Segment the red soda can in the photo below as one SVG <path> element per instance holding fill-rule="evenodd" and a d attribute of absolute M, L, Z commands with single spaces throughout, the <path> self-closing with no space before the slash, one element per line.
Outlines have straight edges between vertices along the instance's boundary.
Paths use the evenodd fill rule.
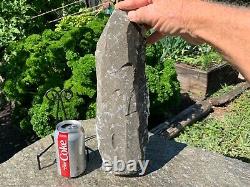
<path fill-rule="evenodd" d="M 76 177 L 82 174 L 86 168 L 85 142 L 84 131 L 82 127 L 80 122 L 73 120 L 67 120 L 57 124 L 56 129 L 54 133 L 55 146 L 56 150 L 57 170 L 59 175 L 69 178 Z"/>

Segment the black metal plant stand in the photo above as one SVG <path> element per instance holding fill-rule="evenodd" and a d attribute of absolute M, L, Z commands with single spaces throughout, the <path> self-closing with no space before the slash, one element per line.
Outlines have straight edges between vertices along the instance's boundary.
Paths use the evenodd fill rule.
<path fill-rule="evenodd" d="M 68 101 L 73 97 L 73 93 L 72 91 L 67 89 L 63 89 L 58 91 L 55 89 L 50 89 L 45 93 L 45 97 L 49 100 L 55 103 L 56 105 L 56 123 L 58 123 L 60 121 L 59 116 L 59 109 L 60 105 L 63 112 L 64 117 L 63 121 L 64 120 L 68 119 L 66 114 L 65 107 L 63 102 L 64 98 L 67 102 Z M 54 137 L 55 136 L 51 135 L 52 143 L 44 150 L 41 153 L 37 154 L 38 169 L 40 170 L 42 169 L 41 164 L 41 162 L 40 157 L 45 153 L 53 146 L 55 142 L 54 141 Z M 89 150 L 91 150 L 89 147 L 85 146 L 86 147 L 87 155 L 87 162 L 89 159 Z M 53 165 L 56 161 L 56 158 L 53 163 Z M 85 142 L 89 140 L 88 137 Z"/>

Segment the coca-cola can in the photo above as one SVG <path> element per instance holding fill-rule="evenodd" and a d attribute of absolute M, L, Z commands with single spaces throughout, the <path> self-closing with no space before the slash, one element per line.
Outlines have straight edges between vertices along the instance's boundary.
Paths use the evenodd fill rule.
<path fill-rule="evenodd" d="M 76 177 L 82 174 L 86 168 L 85 142 L 84 131 L 82 127 L 80 122 L 73 120 L 66 120 L 68 121 L 64 121 L 57 124 L 55 132 L 54 131 L 54 136 L 56 152 L 57 168 L 59 175 L 69 178 Z"/>

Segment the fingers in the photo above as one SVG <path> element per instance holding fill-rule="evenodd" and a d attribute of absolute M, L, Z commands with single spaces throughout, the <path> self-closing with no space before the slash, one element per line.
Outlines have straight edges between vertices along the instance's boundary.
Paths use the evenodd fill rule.
<path fill-rule="evenodd" d="M 153 17 L 153 15 L 152 10 L 153 10 L 151 6 L 153 5 L 147 5 L 149 6 L 145 6 L 140 8 L 136 10 L 130 11 L 128 13 L 128 17 L 130 21 L 140 24 L 144 24 L 148 25 L 152 27 L 153 25 L 153 23 L 155 19 L 155 17 Z"/>
<path fill-rule="evenodd" d="M 164 37 L 165 37 L 165 35 L 157 31 L 156 31 L 150 35 L 147 39 L 147 43 L 150 44 L 152 44 L 158 41 Z"/>
<path fill-rule="evenodd" d="M 205 43 L 205 41 L 201 39 L 197 38 L 195 38 L 191 36 L 188 34 L 181 34 L 180 36 L 189 43 L 195 45 L 200 45 L 204 43 Z"/>
<path fill-rule="evenodd" d="M 150 5 L 145 6 L 140 8 L 136 10 L 130 11 L 128 12 L 128 16 L 129 20 L 138 24 L 142 24 L 148 26 L 145 28 L 151 28 L 155 25 L 157 21 L 155 17 L 153 16 L 154 14 L 153 10 L 155 10 L 150 6 L 154 6 L 150 4 Z M 165 35 L 157 31 L 156 31 L 147 38 L 147 43 L 151 44 L 156 42 L 165 36 Z"/>
<path fill-rule="evenodd" d="M 144 6 L 146 6 L 152 3 L 152 0 L 125 0 L 123 1 L 122 1 L 116 4 L 115 7 L 116 9 L 127 10 L 134 10 Z"/>

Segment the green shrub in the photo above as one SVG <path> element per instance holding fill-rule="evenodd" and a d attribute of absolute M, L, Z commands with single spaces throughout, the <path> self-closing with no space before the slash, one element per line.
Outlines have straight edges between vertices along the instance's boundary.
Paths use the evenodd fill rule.
<path fill-rule="evenodd" d="M 72 3 L 72 0 L 45 0 L 47 1 L 41 0 L 0 0 L 0 61 L 5 61 L 6 59 L 4 58 L 5 50 L 11 42 L 20 40 L 28 35 L 33 34 L 38 34 L 42 33 L 46 29 L 54 29 L 55 25 L 51 23 L 50 25 L 48 22 L 66 15 L 71 13 L 75 13 L 81 10 L 86 11 L 82 8 L 85 6 L 84 2 L 80 2 L 59 10 L 34 18 L 37 15 L 60 7 L 64 4 Z"/>
<path fill-rule="evenodd" d="M 199 45 L 192 45 L 186 42 L 186 41 L 179 37 L 166 37 L 160 41 L 163 47 L 163 54 L 161 58 L 163 59 L 165 58 L 169 58 L 178 62 L 184 63 L 201 69 L 206 70 L 218 64 L 224 63 L 222 58 L 212 47 L 207 44 Z"/>
<path fill-rule="evenodd" d="M 26 0 L 19 1 L 15 0 L 1 0 L 0 3 L 0 59 L 3 54 L 4 49 L 10 42 L 21 38 L 25 35 L 25 31 L 24 26 L 26 22 L 29 18 L 27 14 L 27 13 L 30 9 L 30 7 L 27 2 Z"/>
<path fill-rule="evenodd" d="M 95 59 L 93 55 L 95 51 L 96 44 L 107 20 L 105 16 L 101 14 L 96 16 L 87 13 L 87 17 L 81 16 L 72 17 L 70 16 L 63 19 L 57 26 L 56 31 L 46 30 L 40 35 L 32 35 L 21 41 L 11 44 L 7 52 L 8 56 L 8 61 L 0 67 L 1 74 L 5 79 L 3 90 L 9 100 L 15 103 L 15 110 L 13 114 L 13 119 L 27 132 L 33 128 L 37 135 L 42 137 L 52 132 L 57 122 L 57 112 L 55 103 L 47 99 L 44 95 L 48 89 L 53 89 L 59 91 L 62 89 L 70 89 L 73 93 L 73 97 L 71 100 L 63 99 L 68 119 L 86 119 L 95 117 L 96 103 L 96 80 Z M 179 95 L 179 86 L 173 64 L 171 60 L 161 61 L 162 51 L 162 46 L 160 44 L 150 46 L 147 50 L 147 66 L 146 70 L 151 100 L 151 116 L 164 116 L 170 107 L 177 106 Z M 64 119 L 64 114 L 60 108 L 58 115 L 59 120 Z"/>
<path fill-rule="evenodd" d="M 56 31 L 48 30 L 44 31 L 41 35 L 32 35 L 21 41 L 11 44 L 7 52 L 8 57 L 8 61 L 1 66 L 1 74 L 5 80 L 3 90 L 9 100 L 15 102 L 14 118 L 19 125 L 19 122 L 24 130 L 29 131 L 32 124 L 34 130 L 39 136 L 43 136 L 49 133 L 54 128 L 56 121 L 56 105 L 52 102 L 47 100 L 44 95 L 47 90 L 53 88 L 57 89 L 62 88 L 69 89 L 73 92 L 74 96 L 70 101 L 65 101 L 65 107 L 67 110 L 68 118 L 75 119 L 82 119 L 94 117 L 95 113 L 96 80 L 95 77 L 95 62 L 94 58 L 95 46 L 107 20 L 101 13 L 99 17 L 91 16 L 91 20 L 78 27 L 69 27 L 65 30 Z M 60 110 L 58 118 L 63 119 L 63 114 Z M 69 16 L 64 19 L 71 19 Z"/>
<path fill-rule="evenodd" d="M 150 96 L 150 112 L 153 117 L 165 116 L 165 117 L 169 115 L 170 112 L 171 114 L 171 109 L 178 106 L 180 97 L 180 87 L 179 83 L 177 79 L 176 70 L 175 72 L 174 64 L 172 60 L 166 60 L 163 64 L 163 69 L 162 67 L 159 71 L 156 67 L 149 66 L 149 64 L 146 68 L 146 73 L 147 77 Z"/>
<path fill-rule="evenodd" d="M 94 13 L 90 12 L 86 9 L 81 10 L 83 11 L 84 16 L 80 15 L 72 16 L 67 16 L 62 19 L 59 24 L 56 25 L 56 27 L 55 31 L 66 31 L 71 30 L 72 27 L 82 27 L 89 23 L 93 21 L 93 17 L 96 15 Z M 105 15 L 103 14 L 99 14 L 98 17 L 95 18 L 95 20 L 99 20 L 105 19 Z M 97 24 L 96 26 L 100 25 L 101 24 Z M 94 28 L 93 30 L 95 30 Z"/>
<path fill-rule="evenodd" d="M 155 44 L 154 44 L 146 47 L 146 61 L 147 65 L 149 65 L 153 67 L 158 67 L 162 68 L 162 64 L 159 62 L 163 62 L 161 60 L 163 53 L 163 46 L 159 43 Z"/>
<path fill-rule="evenodd" d="M 150 100 L 150 117 L 149 121 L 152 123 L 158 123 L 173 115 L 173 110 L 171 109 L 178 107 L 180 100 L 180 87 L 174 65 L 174 60 L 169 58 L 165 58 L 164 46 L 159 41 L 158 43 L 147 47 L 146 52 L 146 75 L 148 83 L 149 92 Z M 150 127 L 154 126 L 150 123 Z"/>
<path fill-rule="evenodd" d="M 218 54 L 212 47 L 207 45 L 208 44 L 205 44 L 201 46 L 197 46 L 197 53 L 198 54 L 194 53 L 191 55 L 184 56 L 181 58 L 180 59 L 181 62 L 198 68 L 204 70 L 208 70 L 208 69 L 220 64 L 225 63 L 221 55 Z"/>
<path fill-rule="evenodd" d="M 54 29 L 55 27 L 55 23 L 49 23 L 49 21 L 53 21 L 54 20 L 59 19 L 64 16 L 74 13 L 80 12 L 81 9 L 85 7 L 85 5 L 84 1 L 82 1 L 60 9 L 57 8 L 59 8 L 65 5 L 72 3 L 72 0 L 27 0 L 27 4 L 31 7 L 27 13 L 26 15 L 30 16 L 30 18 L 34 18 L 33 17 L 46 12 L 53 10 L 54 9 L 59 9 L 57 11 L 53 11 L 47 14 L 31 19 L 28 20 L 26 25 L 25 26 L 26 34 L 37 34 L 41 33 L 46 29 Z"/>

